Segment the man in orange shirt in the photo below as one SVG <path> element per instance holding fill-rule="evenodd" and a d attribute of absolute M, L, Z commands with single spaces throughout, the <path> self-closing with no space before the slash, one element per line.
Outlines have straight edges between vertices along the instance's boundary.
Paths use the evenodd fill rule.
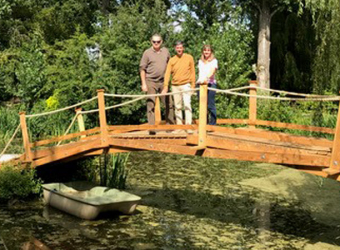
<path fill-rule="evenodd" d="M 173 56 L 168 62 L 166 71 L 164 79 L 164 87 L 162 93 L 167 93 L 170 79 L 170 76 L 172 76 L 172 92 L 176 92 L 188 90 L 195 88 L 195 69 L 194 60 L 192 56 L 184 52 L 183 42 L 179 41 L 175 44 L 175 48 L 177 55 Z M 176 122 L 179 126 L 183 124 L 182 103 L 184 104 L 185 114 L 185 124 L 192 124 L 192 116 L 191 99 L 192 91 L 182 93 L 174 95 L 174 101 Z"/>

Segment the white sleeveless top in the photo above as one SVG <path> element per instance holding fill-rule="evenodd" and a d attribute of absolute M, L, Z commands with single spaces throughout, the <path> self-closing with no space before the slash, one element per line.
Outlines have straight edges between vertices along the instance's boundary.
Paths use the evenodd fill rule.
<path fill-rule="evenodd" d="M 199 80 L 197 81 L 204 81 L 211 72 L 214 69 L 218 70 L 218 62 L 216 58 L 215 57 L 212 61 L 204 63 L 200 58 L 198 65 L 199 71 Z M 215 74 L 209 78 L 208 83 L 209 84 L 216 84 Z"/>

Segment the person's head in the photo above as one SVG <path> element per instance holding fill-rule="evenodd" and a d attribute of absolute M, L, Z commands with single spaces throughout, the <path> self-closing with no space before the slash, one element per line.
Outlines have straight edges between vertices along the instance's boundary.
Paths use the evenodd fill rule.
<path fill-rule="evenodd" d="M 178 56 L 182 56 L 184 52 L 184 45 L 182 41 L 177 41 L 175 44 L 175 50 Z"/>
<path fill-rule="evenodd" d="M 201 60 L 206 61 L 210 61 L 214 59 L 215 58 L 214 55 L 214 51 L 211 45 L 204 45 L 202 49 Z"/>
<path fill-rule="evenodd" d="M 161 35 L 157 34 L 155 34 L 151 37 L 151 41 L 153 49 L 158 50 L 160 49 L 163 41 Z"/>

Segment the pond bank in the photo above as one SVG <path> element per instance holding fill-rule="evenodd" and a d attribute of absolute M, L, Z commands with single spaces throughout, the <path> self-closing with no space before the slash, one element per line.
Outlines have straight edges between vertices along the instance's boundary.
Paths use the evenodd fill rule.
<path fill-rule="evenodd" d="M 340 249 L 340 225 L 338 205 L 340 190 L 340 185 L 334 181 L 305 174 L 276 165 L 231 161 L 148 152 L 131 153 L 128 165 L 130 172 L 128 179 L 128 191 L 140 195 L 143 199 L 141 205 L 137 207 L 137 213 L 131 216 L 110 214 L 102 216 L 99 220 L 93 221 L 82 220 L 45 206 L 40 201 L 33 203 L 16 205 L 11 207 L 0 207 L 0 235 L 9 249 L 18 249 L 32 235 L 52 249 L 194 249 L 284 249 L 326 250 Z M 0 250 L 4 249 L 0 243 Z"/>

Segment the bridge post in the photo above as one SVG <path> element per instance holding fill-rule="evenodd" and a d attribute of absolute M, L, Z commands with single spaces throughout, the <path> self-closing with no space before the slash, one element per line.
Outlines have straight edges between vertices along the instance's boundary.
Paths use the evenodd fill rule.
<path fill-rule="evenodd" d="M 327 174 L 332 175 L 340 173 L 340 101 L 339 104 L 339 108 L 338 113 L 336 126 L 333 143 L 331 158 L 330 164 L 329 168 L 324 170 Z"/>
<path fill-rule="evenodd" d="M 157 125 L 161 124 L 161 114 L 160 101 L 160 97 L 156 96 L 158 97 L 155 97 L 155 125 Z"/>
<path fill-rule="evenodd" d="M 97 90 L 98 99 L 99 117 L 100 124 L 101 138 L 101 144 L 103 147 L 107 147 L 109 146 L 108 135 L 107 122 L 106 118 L 105 103 L 104 90 L 102 89 L 98 89 L 100 90 Z"/>
<path fill-rule="evenodd" d="M 26 117 L 25 112 L 21 112 L 19 113 L 20 117 L 20 121 L 22 133 L 24 149 L 25 149 L 25 162 L 32 162 L 32 154 L 30 146 L 30 142 L 29 139 L 27 126 L 26 121 Z"/>
<path fill-rule="evenodd" d="M 207 132 L 206 128 L 207 124 L 207 101 L 208 103 L 207 96 L 207 84 L 201 84 L 200 87 L 200 93 L 199 97 L 200 101 L 199 106 L 199 117 L 198 146 L 200 148 L 206 148 L 207 144 Z"/>
<path fill-rule="evenodd" d="M 81 132 L 85 131 L 85 126 L 82 114 L 81 115 L 82 108 L 79 108 L 75 109 L 75 111 L 77 115 L 78 127 L 80 132 Z M 86 136 L 87 135 L 82 135 L 81 138 L 85 138 Z"/>
<path fill-rule="evenodd" d="M 257 90 L 255 87 L 257 86 L 257 82 L 256 80 L 254 81 L 249 81 L 250 85 L 250 89 L 249 93 L 251 96 L 249 99 L 249 128 L 255 128 L 255 125 L 257 117 L 257 100 L 256 96 L 257 94 Z"/>

